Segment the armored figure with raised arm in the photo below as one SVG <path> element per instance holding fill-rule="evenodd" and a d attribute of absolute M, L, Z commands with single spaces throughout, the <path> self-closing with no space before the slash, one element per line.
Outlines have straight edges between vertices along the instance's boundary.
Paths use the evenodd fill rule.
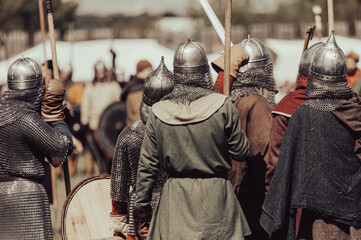
<path fill-rule="evenodd" d="M 45 156 L 51 164 L 56 167 L 60 166 L 71 152 L 73 148 L 71 134 L 64 121 L 63 100 L 65 92 L 58 80 L 51 80 L 45 88 L 40 66 L 33 60 L 29 58 L 21 58 L 12 63 L 8 72 L 8 88 L 5 92 L 0 103 L 0 214 L 0 239 L 53 239 L 48 198 L 41 183 L 44 177 Z"/>

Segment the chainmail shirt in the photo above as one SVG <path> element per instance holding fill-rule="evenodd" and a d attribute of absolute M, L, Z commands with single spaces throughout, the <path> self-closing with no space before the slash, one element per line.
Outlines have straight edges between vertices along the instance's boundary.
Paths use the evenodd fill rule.
<path fill-rule="evenodd" d="M 273 75 L 273 67 L 271 62 L 263 67 L 251 68 L 244 72 L 238 72 L 236 80 L 233 82 L 231 91 L 230 95 L 230 99 L 233 103 L 239 98 L 244 96 L 248 96 L 256 94 L 262 95 L 264 97 L 270 102 L 270 104 L 274 106 L 274 97 L 268 97 L 264 96 L 259 90 L 263 88 L 275 93 L 278 93 Z"/>
<path fill-rule="evenodd" d="M 134 191 L 136 183 L 138 165 L 141 147 L 145 131 L 144 124 L 140 119 L 129 126 L 126 127 L 120 134 L 118 138 L 114 152 L 111 173 L 111 199 L 120 202 L 129 202 L 129 220 L 128 235 L 135 236 L 136 234 L 134 225 L 133 208 L 136 196 Z M 167 179 L 166 171 L 160 170 L 153 192 L 152 201 L 152 208 L 155 208 L 164 184 Z M 130 186 L 132 187 L 133 191 L 129 193 Z M 130 202 L 129 199 L 129 194 L 130 196 Z"/>
<path fill-rule="evenodd" d="M 353 91 L 348 85 L 347 81 L 339 82 L 325 81 L 314 79 L 309 79 L 306 94 L 306 100 L 305 104 L 315 109 L 322 111 L 333 111 L 339 106 L 344 103 L 351 103 L 353 99 Z"/>
<path fill-rule="evenodd" d="M 44 86 L 27 90 L 8 90 L 4 92 L 3 98 L 0 102 L 0 219 L 0 239 L 53 239 L 52 233 L 49 204 L 47 195 L 42 185 L 38 183 L 44 176 L 44 156 L 55 166 L 61 165 L 65 160 L 68 153 L 72 148 L 71 142 L 65 136 L 51 127 L 41 119 L 39 112 L 42 98 L 44 94 Z M 15 178 L 21 178 L 21 180 L 11 180 Z"/>

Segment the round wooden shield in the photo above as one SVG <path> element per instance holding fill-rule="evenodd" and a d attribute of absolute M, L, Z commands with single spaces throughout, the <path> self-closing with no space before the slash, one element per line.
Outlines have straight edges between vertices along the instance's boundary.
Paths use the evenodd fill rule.
<path fill-rule="evenodd" d="M 86 179 L 81 182 L 71 191 L 64 204 L 62 211 L 61 228 L 63 240 L 71 240 L 80 239 L 84 240 L 91 239 L 122 239 L 118 237 L 112 237 L 113 233 L 110 227 L 111 199 L 110 196 L 110 175 L 98 175 Z"/>
<path fill-rule="evenodd" d="M 99 120 L 99 124 L 97 130 L 97 134 L 95 135 L 95 139 L 103 152 L 111 156 L 114 155 L 113 154 L 117 139 L 120 133 L 126 125 L 126 115 L 125 104 L 121 102 L 115 102 L 108 106 L 103 112 Z"/>

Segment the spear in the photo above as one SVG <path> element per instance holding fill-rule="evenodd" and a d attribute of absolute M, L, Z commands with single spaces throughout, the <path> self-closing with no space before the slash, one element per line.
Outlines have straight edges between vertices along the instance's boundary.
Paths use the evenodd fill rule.
<path fill-rule="evenodd" d="M 46 35 L 45 24 L 44 15 L 43 0 L 38 0 L 39 13 L 39 17 L 41 30 L 42 39 L 44 56 L 44 67 L 45 69 L 44 74 L 45 84 L 47 87 L 48 81 L 49 81 L 51 77 L 48 71 L 48 64 L 46 54 Z M 51 188 L 53 189 L 52 193 L 53 201 L 53 205 L 57 207 L 57 200 L 56 183 L 55 168 L 48 163 L 50 166 L 51 183 L 52 182 Z"/>
<path fill-rule="evenodd" d="M 327 1 L 328 11 L 328 20 L 329 36 L 334 30 L 334 15 L 333 0 L 329 0 Z"/>
<path fill-rule="evenodd" d="M 47 20 L 48 20 L 49 36 L 50 40 L 52 57 L 53 69 L 54 78 L 58 80 L 60 80 L 58 65 L 57 59 L 56 46 L 55 34 L 54 25 L 53 15 L 52 4 L 52 0 L 46 0 Z"/>
<path fill-rule="evenodd" d="M 44 13 L 43 4 L 43 0 L 38 0 L 39 11 L 39 15 L 41 31 L 43 47 L 44 55 L 44 61 L 45 73 L 47 75 L 43 77 L 47 78 L 48 76 L 48 66 L 46 54 L 46 44 L 45 27 Z"/>
<path fill-rule="evenodd" d="M 307 49 L 309 44 L 309 41 L 313 38 L 316 26 L 315 24 L 313 27 L 309 27 L 307 28 L 305 37 L 304 44 L 301 56 L 301 59 L 303 54 Z M 297 74 L 296 81 L 297 81 L 299 77 L 299 70 Z M 296 84 L 295 87 L 296 89 Z"/>
<path fill-rule="evenodd" d="M 53 67 L 54 78 L 58 80 L 60 80 L 56 50 L 56 44 L 54 26 L 53 15 L 52 4 L 52 0 L 46 0 L 47 18 L 48 19 L 49 35 L 51 46 L 52 57 Z M 71 190 L 70 179 L 69 172 L 68 159 L 66 159 L 63 164 L 64 176 L 66 192 L 67 196 L 68 196 Z"/>
<path fill-rule="evenodd" d="M 225 51 L 224 78 L 223 93 L 227 96 L 229 96 L 230 92 L 230 69 L 231 49 L 231 16 L 232 0 L 225 0 Z"/>

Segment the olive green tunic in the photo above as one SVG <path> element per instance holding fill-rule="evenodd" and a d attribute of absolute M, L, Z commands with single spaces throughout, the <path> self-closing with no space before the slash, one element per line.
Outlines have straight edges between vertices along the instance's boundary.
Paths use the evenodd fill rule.
<path fill-rule="evenodd" d="M 233 191 L 232 185 L 226 179 L 227 173 L 231 168 L 230 156 L 235 160 L 240 161 L 248 154 L 249 144 L 247 139 L 241 128 L 239 114 L 235 107 L 225 96 L 218 94 L 212 94 L 188 104 L 177 104 L 168 100 L 159 102 L 153 106 L 152 111 L 148 119 L 139 163 L 136 189 L 137 193 L 136 206 L 146 206 L 150 204 L 153 185 L 160 167 L 165 169 L 169 177 L 164 187 L 158 204 L 153 215 L 147 240 L 173 240 L 196 239 L 213 240 L 217 239 L 228 240 L 240 240 L 251 233 L 242 210 Z"/>

